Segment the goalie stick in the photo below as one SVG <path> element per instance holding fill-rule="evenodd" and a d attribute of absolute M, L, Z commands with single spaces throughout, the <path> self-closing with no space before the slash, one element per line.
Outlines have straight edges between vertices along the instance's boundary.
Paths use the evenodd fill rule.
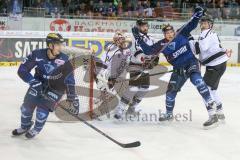
<path fill-rule="evenodd" d="M 123 148 L 132 148 L 137 147 L 141 145 L 140 141 L 136 141 L 131 143 L 122 143 L 116 140 L 105 133 L 99 129 L 97 128 L 93 125 L 89 123 L 80 117 L 75 114 L 71 113 L 68 109 L 64 108 L 66 107 L 60 104 L 58 104 L 58 108 L 59 107 L 64 110 L 64 111 L 77 119 L 82 122 L 89 127 L 96 131 L 100 134 L 108 139 L 114 143 L 118 145 Z"/>

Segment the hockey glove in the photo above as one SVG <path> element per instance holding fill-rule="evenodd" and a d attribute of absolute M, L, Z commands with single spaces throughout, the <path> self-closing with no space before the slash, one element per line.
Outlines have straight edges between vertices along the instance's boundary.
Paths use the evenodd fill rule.
<path fill-rule="evenodd" d="M 116 79 L 114 78 L 109 78 L 108 81 L 108 85 L 109 89 L 112 89 L 114 86 L 116 82 Z"/>
<path fill-rule="evenodd" d="M 79 108 L 80 104 L 79 103 L 79 99 L 77 98 L 71 99 L 73 98 L 68 98 L 67 101 L 69 104 L 69 109 L 68 107 L 69 112 L 73 114 L 78 115 L 79 111 Z"/>
<path fill-rule="evenodd" d="M 101 90 L 102 91 L 107 89 L 108 87 L 108 83 L 109 75 L 110 75 L 108 70 L 106 69 L 101 70 L 97 75 L 96 77 L 97 81 L 96 79 L 97 87 L 97 88 Z"/>
<path fill-rule="evenodd" d="M 34 79 L 33 80 L 29 82 L 30 86 L 30 89 L 31 95 L 36 96 L 41 96 L 43 93 L 43 86 L 41 81 Z"/>
<path fill-rule="evenodd" d="M 152 64 L 153 62 L 153 66 L 157 66 L 159 63 L 159 57 L 158 56 L 156 57 L 152 57 L 154 58 Z"/>
<path fill-rule="evenodd" d="M 194 15 L 198 18 L 199 18 L 205 15 L 206 9 L 203 8 L 199 6 L 197 6 L 194 11 Z"/>

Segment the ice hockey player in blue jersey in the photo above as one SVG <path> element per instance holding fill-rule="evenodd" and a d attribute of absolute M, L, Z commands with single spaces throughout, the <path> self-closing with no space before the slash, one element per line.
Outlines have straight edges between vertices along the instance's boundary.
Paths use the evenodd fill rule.
<path fill-rule="evenodd" d="M 17 136 L 24 134 L 28 138 L 32 138 L 38 134 L 42 129 L 47 119 L 50 112 L 54 111 L 55 106 L 59 101 L 65 92 L 67 93 L 67 100 L 71 106 L 70 111 L 77 113 L 79 110 L 79 102 L 76 95 L 75 90 L 75 82 L 73 72 L 73 68 L 69 60 L 68 56 L 61 52 L 61 48 L 63 47 L 64 38 L 59 34 L 57 33 L 49 33 L 46 39 L 47 44 L 48 48 L 44 49 L 34 50 L 23 62 L 20 66 L 18 70 L 18 74 L 21 79 L 25 82 L 29 84 L 29 88 L 25 96 L 23 103 L 21 107 L 21 127 L 12 131 L 12 135 Z M 32 121 L 33 113 L 36 108 L 36 119 L 34 125 Z M 33 68 L 35 68 L 35 72 L 34 76 L 30 73 Z"/>
<path fill-rule="evenodd" d="M 167 60 L 173 67 L 174 71 L 171 76 L 166 94 L 166 113 L 162 115 L 159 119 L 160 121 L 171 120 L 173 119 L 173 111 L 175 103 L 175 99 L 177 94 L 180 90 L 189 77 L 191 82 L 195 86 L 202 97 L 206 105 L 207 110 L 209 114 L 209 119 L 202 125 L 205 127 L 214 126 L 217 124 L 218 120 L 214 109 L 215 103 L 212 98 L 210 94 L 209 90 L 200 73 L 199 64 L 192 51 L 189 42 L 189 38 L 190 32 L 196 28 L 200 19 L 204 14 L 204 9 L 200 7 L 197 7 L 190 21 L 179 29 L 176 33 L 171 25 L 166 25 L 162 30 L 165 38 L 150 46 L 143 41 L 141 37 L 137 28 L 133 27 L 132 31 L 135 39 L 136 39 L 143 50 L 144 54 L 151 55 L 156 54 L 163 53 Z"/>

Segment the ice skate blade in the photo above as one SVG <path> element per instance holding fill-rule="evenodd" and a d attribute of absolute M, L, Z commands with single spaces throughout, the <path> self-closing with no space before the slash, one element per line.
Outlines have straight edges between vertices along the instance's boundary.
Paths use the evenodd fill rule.
<path fill-rule="evenodd" d="M 219 122 L 217 122 L 209 126 L 203 126 L 204 131 L 205 130 L 209 130 L 215 128 L 219 126 Z"/>

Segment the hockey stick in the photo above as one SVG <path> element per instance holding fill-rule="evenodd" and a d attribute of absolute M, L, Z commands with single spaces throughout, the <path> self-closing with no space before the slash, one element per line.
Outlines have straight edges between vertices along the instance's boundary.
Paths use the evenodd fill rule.
<path fill-rule="evenodd" d="M 145 75 L 139 74 L 138 76 L 127 79 L 125 79 L 117 81 L 118 82 L 126 81 L 137 80 L 140 76 L 143 77 L 151 76 L 149 77 L 163 74 L 174 72 L 174 70 L 170 70 L 170 71 L 161 72 L 149 74 L 150 75 Z M 141 73 L 143 73 L 142 71 Z"/>
<path fill-rule="evenodd" d="M 95 126 L 89 123 L 80 117 L 70 112 L 68 109 L 64 108 L 65 106 L 58 104 L 60 108 L 64 110 L 64 111 L 77 119 L 82 122 L 89 127 L 96 131 L 100 134 L 116 144 L 122 147 L 123 148 L 132 148 L 137 147 L 141 145 L 140 141 L 136 141 L 131 143 L 121 143 L 118 141 L 114 139 L 99 129 L 95 127 Z"/>

